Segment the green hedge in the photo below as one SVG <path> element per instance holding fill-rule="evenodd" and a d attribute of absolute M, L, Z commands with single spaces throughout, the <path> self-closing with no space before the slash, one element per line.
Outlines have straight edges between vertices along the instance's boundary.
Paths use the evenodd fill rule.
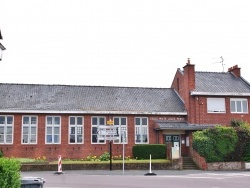
<path fill-rule="evenodd" d="M 145 145 L 137 145 L 133 146 L 133 158 L 140 159 L 149 159 L 151 154 L 151 159 L 165 159 L 166 157 L 166 145 L 164 144 L 149 144 Z"/>
<path fill-rule="evenodd" d="M 238 139 L 235 129 L 231 127 L 217 126 L 215 128 L 207 129 L 202 131 L 198 131 L 193 133 L 193 147 L 201 156 L 205 157 L 206 161 L 209 162 L 223 162 L 229 154 L 235 150 L 235 147 L 237 143 Z"/>
<path fill-rule="evenodd" d="M 4 158 L 0 158 L 0 187 L 3 188 L 17 188 L 21 187 L 21 183 L 20 174 L 21 165 L 19 161 L 15 159 L 10 158 L 6 158 L 2 157 Z"/>

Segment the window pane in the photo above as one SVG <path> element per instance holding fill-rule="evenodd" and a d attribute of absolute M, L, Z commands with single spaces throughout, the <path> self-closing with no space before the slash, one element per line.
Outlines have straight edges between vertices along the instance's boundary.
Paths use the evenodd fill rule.
<path fill-rule="evenodd" d="M 127 123 L 126 122 L 126 118 L 121 118 L 121 125 L 126 125 Z"/>
<path fill-rule="evenodd" d="M 59 139 L 59 135 L 54 135 L 54 143 L 59 143 L 60 142 Z"/>
<path fill-rule="evenodd" d="M 136 125 L 140 125 L 140 118 L 136 118 Z"/>
<path fill-rule="evenodd" d="M 92 117 L 92 125 L 97 125 L 97 118 L 96 117 Z"/>
<path fill-rule="evenodd" d="M 25 125 L 29 124 L 29 117 L 25 116 L 24 118 L 23 116 L 23 124 L 27 124 Z"/>
<path fill-rule="evenodd" d="M 47 127 L 47 134 L 52 134 L 52 127 Z"/>
<path fill-rule="evenodd" d="M 36 134 L 36 127 L 31 127 L 31 134 L 34 134 L 32 135 Z"/>
<path fill-rule="evenodd" d="M 245 113 L 248 112 L 247 107 L 247 101 L 243 100 L 245 101 L 242 101 L 243 112 Z"/>
<path fill-rule="evenodd" d="M 52 135 L 47 135 L 46 138 L 46 142 L 48 143 L 52 143 Z"/>
<path fill-rule="evenodd" d="M 97 135 L 92 135 L 92 143 L 97 143 Z"/>
<path fill-rule="evenodd" d="M 37 117 L 31 117 L 31 124 L 33 125 L 37 124 Z"/>
<path fill-rule="evenodd" d="M 11 116 L 7 116 L 7 124 L 13 124 L 13 117 Z"/>
<path fill-rule="evenodd" d="M 236 112 L 236 110 L 235 101 L 231 101 L 231 112 Z"/>
<path fill-rule="evenodd" d="M 52 117 L 47 117 L 47 123 L 48 125 L 52 125 Z"/>
<path fill-rule="evenodd" d="M 77 135 L 77 143 L 81 143 L 82 141 L 82 135 Z"/>
<path fill-rule="evenodd" d="M 100 120 L 99 125 L 105 125 L 105 119 L 101 117 L 99 120 L 99 122 Z"/>
<path fill-rule="evenodd" d="M 97 131 L 97 127 L 92 127 L 92 134 L 97 134 L 98 132 Z"/>
<path fill-rule="evenodd" d="M 142 125 L 147 125 L 147 118 L 142 118 Z"/>
<path fill-rule="evenodd" d="M 77 125 L 82 125 L 82 117 L 77 117 Z"/>
<path fill-rule="evenodd" d="M 119 125 L 119 118 L 114 118 L 114 125 Z"/>
<path fill-rule="evenodd" d="M 6 135 L 6 143 L 12 143 L 12 135 Z"/>
<path fill-rule="evenodd" d="M 70 143 L 75 143 L 75 135 L 70 135 Z"/>
<path fill-rule="evenodd" d="M 75 134 L 75 127 L 71 127 L 70 130 L 70 134 Z"/>
<path fill-rule="evenodd" d="M 28 135 L 23 135 L 23 143 L 28 143 Z"/>
<path fill-rule="evenodd" d="M 4 143 L 4 136 L 0 134 L 0 143 Z"/>
<path fill-rule="evenodd" d="M 237 112 L 242 112 L 241 103 L 241 101 L 236 101 L 237 108 Z"/>
<path fill-rule="evenodd" d="M 75 117 L 70 117 L 70 125 L 75 125 Z"/>
<path fill-rule="evenodd" d="M 60 128 L 58 127 L 54 127 L 54 134 L 60 134 Z"/>
<path fill-rule="evenodd" d="M 12 134 L 12 127 L 10 126 L 7 127 L 7 132 L 6 133 L 8 134 Z"/>
<path fill-rule="evenodd" d="M 30 143 L 36 143 L 36 135 L 31 135 L 31 138 Z"/>
<path fill-rule="evenodd" d="M 23 134 L 28 134 L 29 132 L 29 128 L 27 127 L 23 127 Z"/>
<path fill-rule="evenodd" d="M 0 124 L 5 124 L 5 116 L 0 116 Z"/>
<path fill-rule="evenodd" d="M 60 117 L 54 117 L 54 125 L 60 125 Z"/>
<path fill-rule="evenodd" d="M 77 134 L 82 134 L 82 127 L 77 127 Z"/>
<path fill-rule="evenodd" d="M 0 134 L 4 134 L 4 127 L 2 125 L 0 128 Z"/>

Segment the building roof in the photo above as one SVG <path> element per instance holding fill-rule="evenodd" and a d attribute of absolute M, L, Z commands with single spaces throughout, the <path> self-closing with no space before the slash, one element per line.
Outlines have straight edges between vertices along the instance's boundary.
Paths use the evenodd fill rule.
<path fill-rule="evenodd" d="M 187 115 L 183 102 L 176 92 L 172 89 L 166 88 L 150 88 L 128 87 L 118 87 L 96 86 L 81 86 L 59 85 L 48 85 L 26 84 L 0 84 L 0 112 L 37 112 L 44 113 L 49 111 L 52 113 L 91 113 L 108 114 L 112 113 L 121 114 L 161 114 L 165 115 L 170 114 Z"/>
<path fill-rule="evenodd" d="M 237 77 L 233 74 L 229 72 L 220 72 L 222 73 L 216 72 L 195 72 L 195 83 L 196 89 L 190 93 L 192 94 L 190 95 L 215 95 L 246 96 L 250 96 L 250 84 L 245 80 L 241 77 Z"/>
<path fill-rule="evenodd" d="M 212 124 L 191 124 L 187 122 L 170 121 L 162 121 L 158 120 L 160 121 L 155 121 L 156 125 L 156 130 L 174 130 L 172 129 L 179 130 L 201 130 L 213 127 L 216 125 Z"/>

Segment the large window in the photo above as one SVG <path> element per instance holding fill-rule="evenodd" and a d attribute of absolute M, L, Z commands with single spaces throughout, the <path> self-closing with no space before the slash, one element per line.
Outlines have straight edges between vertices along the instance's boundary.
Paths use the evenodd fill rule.
<path fill-rule="evenodd" d="M 8 115 L 6 116 L 0 115 L 0 144 L 13 144 L 13 124 L 14 126 L 13 120 L 13 116 L 8 116 Z"/>
<path fill-rule="evenodd" d="M 231 98 L 230 101 L 230 105 L 231 113 L 248 113 L 248 100 L 246 99 L 235 98 Z"/>
<path fill-rule="evenodd" d="M 207 98 L 207 112 L 210 113 L 224 113 L 226 112 L 225 105 L 225 98 Z"/>
<path fill-rule="evenodd" d="M 22 143 L 25 144 L 36 144 L 37 142 L 37 117 L 35 116 L 23 116 L 22 123 Z"/>
<path fill-rule="evenodd" d="M 59 116 L 47 116 L 46 119 L 46 144 L 60 144 L 61 140 L 61 117 Z"/>
<path fill-rule="evenodd" d="M 69 143 L 74 144 L 79 144 L 83 143 L 83 117 L 76 116 L 73 116 L 69 117 Z"/>
<path fill-rule="evenodd" d="M 119 144 L 123 143 L 127 143 L 128 142 L 127 139 L 127 118 L 125 117 L 114 117 L 114 125 L 117 129 L 117 131 L 119 139 L 115 140 L 114 139 L 114 143 Z"/>
<path fill-rule="evenodd" d="M 135 120 L 135 143 L 138 144 L 144 144 L 149 142 L 148 139 L 148 118 L 144 117 L 136 117 Z"/>
<path fill-rule="evenodd" d="M 104 136 L 102 140 L 99 136 L 98 138 L 98 126 L 101 125 L 106 125 L 106 119 L 105 117 L 101 117 L 93 116 L 92 119 L 92 132 L 91 130 L 92 136 L 92 142 L 93 144 L 98 143 L 105 143 L 105 138 Z"/>

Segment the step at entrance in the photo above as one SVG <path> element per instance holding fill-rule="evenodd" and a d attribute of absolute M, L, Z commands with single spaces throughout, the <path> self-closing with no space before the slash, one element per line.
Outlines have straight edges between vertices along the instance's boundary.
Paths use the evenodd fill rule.
<path fill-rule="evenodd" d="M 200 169 L 198 167 L 194 162 L 191 157 L 183 157 L 183 168 L 185 171 L 185 169 L 187 170 L 190 169 L 188 170 L 193 169 Z"/>

